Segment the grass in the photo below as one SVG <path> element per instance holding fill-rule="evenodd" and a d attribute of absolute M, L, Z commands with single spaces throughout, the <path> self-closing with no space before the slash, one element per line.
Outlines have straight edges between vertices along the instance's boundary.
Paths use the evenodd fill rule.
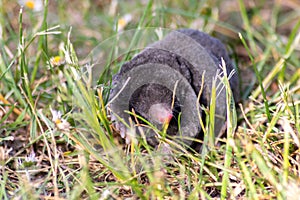
<path fill-rule="evenodd" d="M 300 195 L 300 135 L 300 86 L 299 52 L 300 28 L 299 2 L 293 1 L 255 1 L 251 4 L 244 0 L 216 1 L 173 1 L 132 1 L 128 2 L 116 1 L 74 1 L 70 3 L 63 1 L 44 1 L 43 11 L 35 11 L 25 7 L 21 10 L 18 2 L 1 0 L 0 5 L 0 34 L 0 158 L 1 172 L 0 199 L 215 199 L 297 199 Z M 188 151 L 184 146 L 167 137 L 161 137 L 160 149 L 155 150 L 143 139 L 126 144 L 112 125 L 107 104 L 111 75 L 115 73 L 123 61 L 132 57 L 128 49 L 135 51 L 141 42 L 150 43 L 154 38 L 142 34 L 145 27 L 161 27 L 169 29 L 188 27 L 203 30 L 219 38 L 226 44 L 231 56 L 237 65 L 241 82 L 242 100 L 235 108 L 231 101 L 231 91 L 227 90 L 227 122 L 226 136 L 219 138 L 211 137 L 214 121 L 214 97 L 210 108 L 203 108 L 208 115 L 202 126 L 206 135 L 201 152 Z M 84 65 L 88 55 L 99 55 L 97 50 L 104 51 L 102 63 L 113 64 L 113 68 L 105 68 L 96 88 L 93 87 L 89 66 Z M 124 31 L 125 45 L 120 44 L 117 37 L 110 36 L 117 34 L 119 30 L 130 30 L 128 36 Z M 166 155 L 162 152 L 167 146 L 172 155 Z M 128 21 L 123 21 L 127 13 L 133 17 Z M 228 90 L 228 80 L 224 80 L 224 84 Z"/>

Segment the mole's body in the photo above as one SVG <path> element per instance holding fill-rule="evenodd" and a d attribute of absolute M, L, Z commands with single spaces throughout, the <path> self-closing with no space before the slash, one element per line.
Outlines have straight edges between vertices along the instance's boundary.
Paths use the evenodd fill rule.
<path fill-rule="evenodd" d="M 161 128 L 164 123 L 169 123 L 167 134 L 174 135 L 179 132 L 178 121 L 179 113 L 183 114 L 182 120 L 186 120 L 182 125 L 188 135 L 192 137 L 199 137 L 201 134 L 199 119 L 195 119 L 199 111 L 205 120 L 204 113 L 196 109 L 198 104 L 208 106 L 210 102 L 210 98 L 212 81 L 217 75 L 222 73 L 222 69 L 219 66 L 223 57 L 226 64 L 227 74 L 234 70 L 233 66 L 223 44 L 218 40 L 200 31 L 189 29 L 182 29 L 177 31 L 173 31 L 163 39 L 149 46 L 131 60 L 123 65 L 118 74 L 113 77 L 113 86 L 122 84 L 120 80 L 125 77 L 135 78 L 133 76 L 139 76 L 133 83 L 129 84 L 127 92 L 126 86 L 123 92 L 130 95 L 123 101 L 128 101 L 126 105 L 120 106 L 118 102 L 112 105 L 112 110 L 123 117 L 127 116 L 122 114 L 122 109 L 133 110 L 147 120 Z M 216 102 L 216 114 L 221 115 L 221 119 L 217 119 L 215 123 L 225 123 L 226 113 L 226 101 L 224 91 L 221 91 L 219 97 Z M 230 85 L 236 101 L 239 95 L 238 84 L 238 77 L 236 73 L 230 79 Z M 205 85 L 199 102 L 196 100 L 202 84 L 202 78 L 203 72 L 205 77 Z M 174 96 L 173 93 L 176 84 L 168 84 L 171 82 L 176 83 L 176 79 L 179 84 Z M 221 130 L 221 125 L 217 124 L 215 129 L 216 133 Z M 113 89 L 111 97 L 113 97 L 119 92 Z M 149 140 L 151 144 L 155 144 L 154 140 Z M 197 132 L 191 134 L 188 132 Z M 123 127 L 122 131 L 126 130 Z"/>

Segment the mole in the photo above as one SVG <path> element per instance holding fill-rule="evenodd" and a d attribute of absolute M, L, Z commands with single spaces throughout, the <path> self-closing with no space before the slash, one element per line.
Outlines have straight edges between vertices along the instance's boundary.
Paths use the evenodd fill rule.
<path fill-rule="evenodd" d="M 212 80 L 218 77 L 221 79 L 223 75 L 223 71 L 221 67 L 222 59 L 225 60 L 227 75 L 231 74 L 229 81 L 233 96 L 235 101 L 239 101 L 239 79 L 231 60 L 224 46 L 221 41 L 203 32 L 192 29 L 179 29 L 171 32 L 162 39 L 148 46 L 129 61 L 123 64 L 118 73 L 113 76 L 112 87 L 110 99 L 118 99 L 112 102 L 111 109 L 113 113 L 112 117 L 121 133 L 122 137 L 130 137 L 126 134 L 127 129 L 123 124 L 114 117 L 114 113 L 125 120 L 126 123 L 130 117 L 134 122 L 134 117 L 124 111 L 126 110 L 134 112 L 159 128 L 162 128 L 165 123 L 168 123 L 167 135 L 175 135 L 182 131 L 181 135 L 203 139 L 203 134 L 197 113 L 199 112 L 205 122 L 205 113 L 201 110 L 197 110 L 197 105 L 207 107 L 210 103 Z M 226 91 L 223 87 L 217 89 L 218 94 L 216 102 L 215 135 L 218 135 L 226 121 Z M 147 141 L 152 145 L 157 145 L 158 143 L 152 130 L 148 130 Z M 198 102 L 197 97 L 200 91 L 203 91 Z M 202 80 L 203 74 L 205 78 L 203 87 Z M 139 123 L 143 124 L 143 120 L 139 120 Z M 124 80 L 128 81 L 126 86 Z M 182 121 L 178 122 L 180 116 Z"/>

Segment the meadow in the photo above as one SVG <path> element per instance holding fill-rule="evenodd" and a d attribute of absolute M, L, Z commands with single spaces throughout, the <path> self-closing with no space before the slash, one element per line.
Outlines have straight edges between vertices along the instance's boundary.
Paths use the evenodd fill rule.
<path fill-rule="evenodd" d="M 224 0 L 187 0 L 154 0 L 130 1 L 104 0 L 98 1 L 28 0 L 16 1 L 0 0 L 0 184 L 0 199 L 257 199 L 300 199 L 300 12 L 300 2 L 296 0 Z M 241 96 L 240 102 L 232 103 L 232 95 L 225 80 L 227 91 L 227 126 L 222 137 L 212 139 L 209 134 L 214 123 L 213 105 L 204 109 L 208 115 L 203 128 L 205 134 L 201 151 L 194 151 L 173 142 L 171 138 L 160 137 L 160 146 L 169 145 L 171 153 L 166 156 L 143 140 L 132 140 L 128 145 L 120 136 L 111 119 L 110 110 L 107 105 L 112 75 L 116 73 L 122 64 L 151 41 L 150 33 L 160 30 L 172 30 L 181 28 L 191 28 L 203 31 L 221 40 L 226 47 L 239 75 Z M 98 71 L 92 73 L 89 67 L 91 63 L 99 65 Z M 137 40 L 136 34 L 142 30 L 147 30 L 147 35 L 143 35 Z M 144 41 L 134 46 L 130 46 L 137 41 Z M 164 130 L 157 130 L 163 136 Z"/>

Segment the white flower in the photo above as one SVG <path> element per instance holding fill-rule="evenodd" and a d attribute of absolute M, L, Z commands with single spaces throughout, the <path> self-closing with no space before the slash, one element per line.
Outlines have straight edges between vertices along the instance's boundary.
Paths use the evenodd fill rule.
<path fill-rule="evenodd" d="M 53 56 L 55 57 L 51 57 L 50 60 L 50 64 L 53 66 L 59 66 L 63 64 L 65 63 L 63 62 L 65 62 L 63 58 L 59 56 Z"/>
<path fill-rule="evenodd" d="M 56 125 L 58 129 L 63 130 L 68 130 L 70 126 L 70 125 L 66 120 L 62 118 L 62 115 L 60 111 L 55 110 L 54 111 L 51 107 L 50 110 L 52 114 L 52 120 Z"/>
<path fill-rule="evenodd" d="M 29 156 L 26 156 L 25 159 L 26 162 L 32 162 L 33 163 L 37 161 L 35 157 L 35 153 L 32 151 Z"/>
<path fill-rule="evenodd" d="M 36 156 L 35 158 L 35 153 L 32 151 L 29 156 L 26 156 L 24 161 L 23 162 L 21 158 L 18 158 L 18 166 L 22 168 L 29 168 L 35 165 L 36 165 L 37 161 Z"/>
<path fill-rule="evenodd" d="M 131 14 L 127 14 L 125 15 L 121 18 L 118 20 L 118 32 L 124 30 L 124 29 L 128 23 L 132 20 L 132 16 Z"/>
<path fill-rule="evenodd" d="M 36 12 L 42 11 L 43 7 L 43 5 L 42 0 L 19 0 L 19 3 L 20 5 L 30 9 Z"/>

